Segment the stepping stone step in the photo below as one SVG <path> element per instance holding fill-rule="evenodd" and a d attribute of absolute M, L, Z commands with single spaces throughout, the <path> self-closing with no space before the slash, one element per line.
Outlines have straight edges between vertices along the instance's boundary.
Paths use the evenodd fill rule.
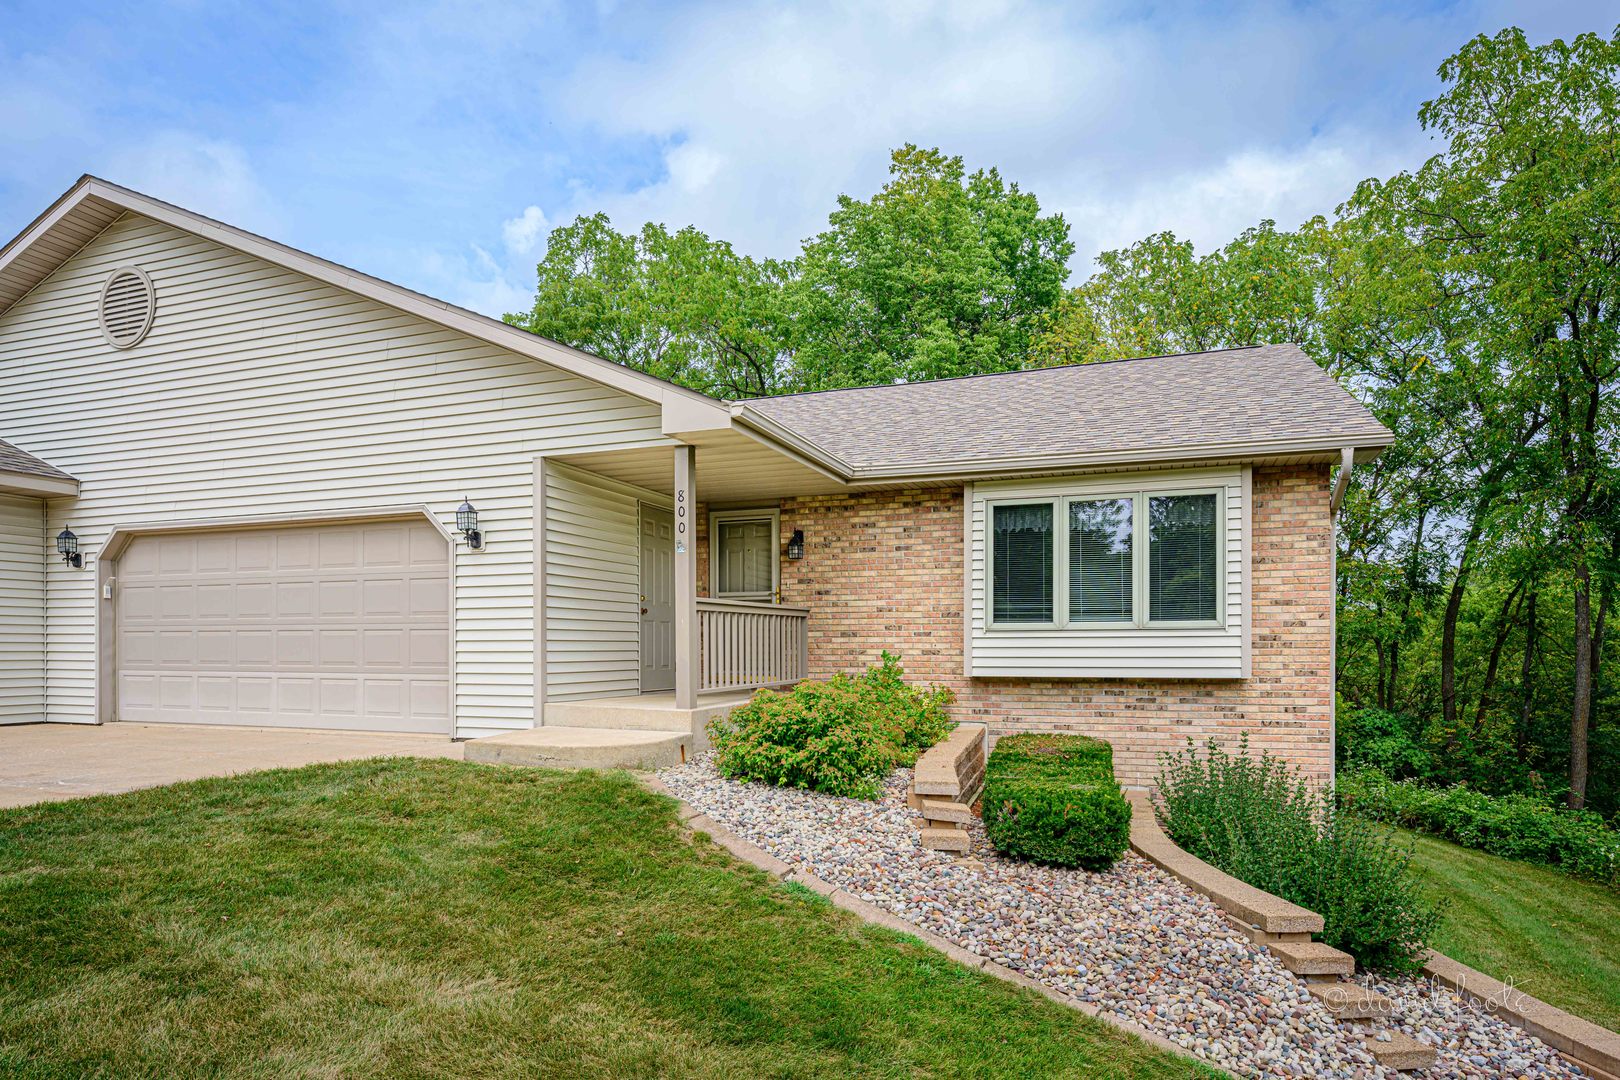
<path fill-rule="evenodd" d="M 1307 982 L 1306 987 L 1308 993 L 1319 1001 L 1336 1018 L 1342 1020 L 1353 1020 L 1390 1017 L 1395 1009 L 1394 1001 L 1355 982 L 1325 981 L 1321 982 Z"/>
<path fill-rule="evenodd" d="M 963 803 L 920 796 L 918 808 L 923 817 L 933 822 L 950 823 L 967 823 L 972 817 L 971 809 Z"/>
<path fill-rule="evenodd" d="M 1426 1069 L 1434 1065 L 1437 1059 L 1437 1053 L 1433 1047 L 1399 1031 L 1378 1033 L 1366 1039 L 1366 1046 L 1378 1062 L 1385 1067 L 1401 1071 L 1409 1071 Z M 1380 1036 L 1387 1034 L 1387 1039 Z"/>
<path fill-rule="evenodd" d="M 1288 971 L 1301 976 L 1348 976 L 1354 973 L 1354 960 L 1350 955 L 1325 944 L 1311 941 L 1274 941 L 1265 945 L 1281 962 Z"/>
<path fill-rule="evenodd" d="M 964 830 L 954 828 L 924 827 L 921 831 L 922 846 L 926 849 L 966 853 L 969 849 L 969 834 Z"/>

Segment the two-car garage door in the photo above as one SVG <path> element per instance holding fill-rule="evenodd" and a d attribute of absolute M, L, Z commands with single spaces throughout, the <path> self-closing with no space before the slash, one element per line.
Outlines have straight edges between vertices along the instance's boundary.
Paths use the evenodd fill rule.
<path fill-rule="evenodd" d="M 425 519 L 284 528 L 147 535 L 133 538 L 118 558 L 114 574 L 115 657 L 118 719 L 129 721 L 201 723 L 445 733 L 450 729 L 448 546 L 445 537 Z"/>

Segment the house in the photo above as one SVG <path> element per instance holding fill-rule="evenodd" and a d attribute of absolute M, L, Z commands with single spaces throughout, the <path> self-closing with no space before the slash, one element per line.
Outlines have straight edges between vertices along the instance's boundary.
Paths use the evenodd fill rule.
<path fill-rule="evenodd" d="M 1236 733 L 1323 776 L 1331 769 L 1333 729 L 1333 508 L 1350 469 L 1391 443 L 1391 433 L 1294 346 L 1273 346 L 734 402 L 718 401 L 101 180 L 85 176 L 0 253 L 0 722 L 162 722 L 424 732 L 583 760 L 662 760 L 698 745 L 704 721 L 754 689 L 866 666 L 885 648 L 900 653 L 910 677 L 952 686 L 959 719 L 986 720 L 994 733 L 1055 727 L 1108 737 L 1126 782 L 1150 780 L 1159 750 Z"/>

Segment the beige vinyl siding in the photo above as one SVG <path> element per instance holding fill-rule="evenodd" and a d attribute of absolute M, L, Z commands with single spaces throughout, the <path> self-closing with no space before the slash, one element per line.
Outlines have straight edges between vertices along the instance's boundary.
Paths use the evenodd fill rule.
<path fill-rule="evenodd" d="M 1244 678 L 1245 565 L 1248 540 L 1244 528 L 1244 472 L 1239 469 L 1144 472 L 977 484 L 971 488 L 970 635 L 971 676 L 1042 678 Z M 988 629 L 986 615 L 986 503 L 1011 499 L 1143 491 L 1147 493 L 1213 489 L 1223 491 L 1226 566 L 1223 627 L 1089 627 L 1082 629 Z"/>
<path fill-rule="evenodd" d="M 480 511 L 487 549 L 455 551 L 453 627 L 458 732 L 466 737 L 533 724 L 533 459 L 545 453 L 661 443 L 659 407 L 142 217 L 124 216 L 0 319 L 0 432 L 81 479 L 80 498 L 51 500 L 48 532 L 70 522 L 91 558 L 113 524 L 295 514 L 424 503 L 450 529 L 456 504 L 469 495 Z M 48 711 L 51 720 L 94 720 L 94 573 L 55 563 L 48 572 Z M 158 303 L 151 333 L 138 347 L 122 352 L 108 345 L 97 327 L 96 302 L 107 273 L 124 264 L 140 265 L 152 278 Z"/>
<path fill-rule="evenodd" d="M 38 498 L 0 494 L 0 724 L 38 722 L 44 718 L 45 669 L 44 662 L 45 611 L 44 598 L 47 546 L 43 503 Z"/>
<path fill-rule="evenodd" d="M 667 507 L 670 499 L 557 463 L 548 461 L 545 486 L 546 700 L 564 700 L 639 692 L 640 609 L 638 503 L 644 501 Z"/>

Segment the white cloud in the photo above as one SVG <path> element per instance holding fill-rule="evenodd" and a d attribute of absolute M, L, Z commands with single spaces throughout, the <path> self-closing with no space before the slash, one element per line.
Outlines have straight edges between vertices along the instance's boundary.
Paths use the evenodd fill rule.
<path fill-rule="evenodd" d="M 272 198 L 257 178 L 244 150 L 234 143 L 170 129 L 112 155 L 106 178 L 200 213 L 255 232 L 273 234 L 278 231 L 279 217 Z"/>
<path fill-rule="evenodd" d="M 526 256 L 533 253 L 550 230 L 550 224 L 539 206 L 529 205 L 519 216 L 505 220 L 502 225 L 502 236 L 506 249 L 516 255 Z"/>
<path fill-rule="evenodd" d="M 1355 184 L 1365 177 L 1393 171 L 1413 160 L 1402 140 L 1380 147 L 1353 135 L 1312 140 L 1293 150 L 1261 148 L 1238 151 L 1206 168 L 1186 170 L 1101 194 L 1072 193 L 1063 205 L 1077 247 L 1076 276 L 1085 277 L 1094 253 L 1128 245 L 1156 231 L 1172 231 L 1204 252 L 1221 245 L 1247 227 L 1269 218 L 1285 229 L 1295 227 L 1316 214 L 1328 215 L 1353 192 Z"/>
<path fill-rule="evenodd" d="M 849 2 L 815 12 L 748 0 L 727 0 L 683 11 L 647 33 L 645 48 L 585 56 L 560 92 L 567 118 L 596 135 L 657 150 L 664 169 L 653 180 L 628 187 L 582 181 L 559 210 L 569 215 L 606 208 L 622 229 L 653 219 L 675 226 L 693 223 L 753 254 L 784 255 L 821 227 L 839 192 L 865 198 L 884 182 L 888 150 L 910 141 L 964 155 L 970 168 L 994 165 L 1074 224 L 1076 275 L 1083 275 L 1097 251 L 1166 227 L 1210 245 L 1269 215 L 1287 227 L 1334 208 L 1361 178 L 1416 162 L 1415 93 L 1434 89 L 1433 65 L 1467 35 L 1436 17 L 1389 9 L 1356 13 L 1268 5 L 1227 11 L 1064 6 L 1016 0 L 984 7 L 920 0 L 883 6 Z"/>

